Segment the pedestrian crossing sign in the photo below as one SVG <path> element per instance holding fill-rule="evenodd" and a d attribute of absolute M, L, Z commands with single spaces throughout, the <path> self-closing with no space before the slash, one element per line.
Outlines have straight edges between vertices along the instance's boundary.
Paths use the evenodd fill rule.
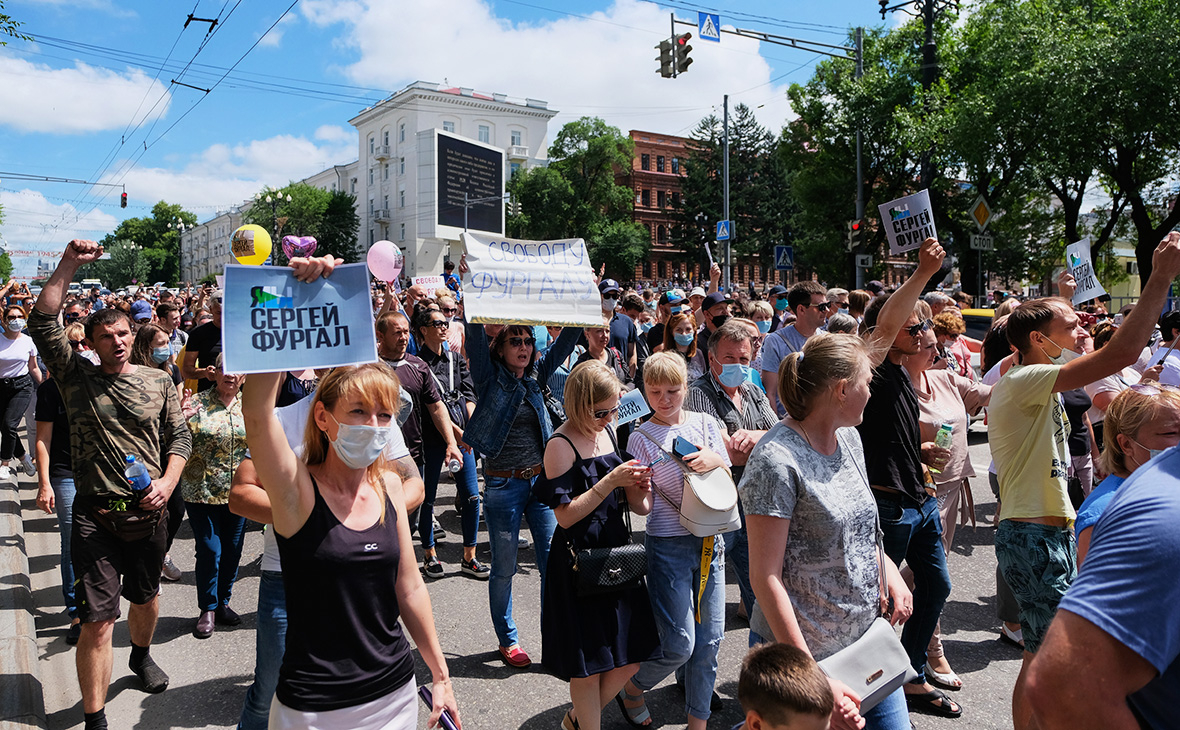
<path fill-rule="evenodd" d="M 788 245 L 775 245 L 775 270 L 794 270 L 794 258 L 793 247 Z"/>
<path fill-rule="evenodd" d="M 727 220 L 717 221 L 716 228 L 716 235 L 715 237 L 717 241 L 727 241 L 731 239 L 732 231 L 731 221 Z"/>
<path fill-rule="evenodd" d="M 720 30 L 719 15 L 702 12 L 698 12 L 698 35 L 701 39 L 719 43 L 721 39 L 720 34 Z"/>

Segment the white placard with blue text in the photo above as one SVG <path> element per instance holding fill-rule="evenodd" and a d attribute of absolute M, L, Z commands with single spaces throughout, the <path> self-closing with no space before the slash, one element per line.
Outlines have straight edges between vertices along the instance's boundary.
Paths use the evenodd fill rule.
<path fill-rule="evenodd" d="M 919 249 L 926 238 L 937 238 L 937 234 L 928 189 L 881 205 L 879 209 L 881 221 L 886 233 L 891 253 L 895 255 Z"/>
<path fill-rule="evenodd" d="M 619 410 L 616 425 L 620 426 L 650 414 L 651 410 L 644 397 L 642 392 L 636 389 L 629 392 L 622 396 L 618 402 Z"/>
<path fill-rule="evenodd" d="M 463 233 L 469 275 L 463 283 L 465 314 L 470 322 L 484 324 L 515 324 L 569 326 L 602 326 L 603 316 L 601 298 L 584 241 L 580 238 L 550 241 L 526 241 Z"/>
<path fill-rule="evenodd" d="M 377 354 L 367 265 L 362 263 L 339 266 L 329 278 L 307 283 L 297 282 L 290 268 L 232 265 L 225 266 L 225 289 L 223 303 L 222 347 L 225 372 L 244 374 L 320 368 L 376 362 Z"/>
<path fill-rule="evenodd" d="M 1066 250 L 1066 263 L 1069 271 L 1075 278 L 1077 288 L 1072 298 L 1072 302 L 1075 306 L 1087 301 L 1101 296 L 1107 293 L 1103 286 L 1097 279 L 1091 259 L 1091 240 L 1088 236 L 1077 242 L 1067 245 Z"/>

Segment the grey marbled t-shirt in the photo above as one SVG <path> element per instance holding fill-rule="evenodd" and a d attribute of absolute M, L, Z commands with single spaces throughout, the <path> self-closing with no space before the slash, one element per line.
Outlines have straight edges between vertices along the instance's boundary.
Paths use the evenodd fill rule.
<path fill-rule="evenodd" d="M 791 520 L 782 577 L 804 639 L 816 660 L 821 660 L 859 639 L 879 613 L 879 579 L 876 536 L 876 504 L 864 477 L 864 455 L 859 433 L 853 428 L 837 429 L 838 449 L 828 457 L 813 450 L 802 437 L 784 423 L 778 423 L 759 442 L 752 452 L 738 489 L 745 515 L 762 515 Z"/>

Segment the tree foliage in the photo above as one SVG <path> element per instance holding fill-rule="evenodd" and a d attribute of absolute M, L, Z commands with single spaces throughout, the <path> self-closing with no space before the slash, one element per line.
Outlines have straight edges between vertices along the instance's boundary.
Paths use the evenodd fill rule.
<path fill-rule="evenodd" d="M 134 280 L 150 283 L 157 281 L 176 283 L 179 278 L 179 251 L 181 231 L 178 225 L 183 224 L 187 229 L 197 223 L 196 215 L 183 209 L 180 205 L 160 201 L 153 206 L 151 216 L 130 218 L 120 223 L 112 233 L 106 235 L 100 242 L 109 253 L 120 241 L 129 244 L 134 243 L 138 248 L 126 248 L 130 252 L 136 252 L 135 275 L 128 274 L 129 270 L 112 270 L 113 276 L 102 276 L 95 272 L 99 270 L 107 270 L 102 261 L 89 265 L 83 275 L 100 278 L 110 286 L 122 286 Z"/>
<path fill-rule="evenodd" d="M 145 255 L 149 251 L 157 249 L 148 249 L 138 242 L 127 239 L 109 240 L 110 236 L 103 240 L 104 254 L 110 258 L 104 258 L 84 266 L 78 278 L 98 278 L 107 286 L 113 289 L 123 288 L 129 285 L 149 285 L 159 280 L 151 277 L 154 260 Z"/>
<path fill-rule="evenodd" d="M 288 260 L 282 252 L 281 239 L 286 235 L 315 237 L 317 241 L 316 255 L 335 255 L 350 263 L 358 260 L 357 233 L 360 223 L 355 211 L 355 196 L 339 191 L 328 191 L 301 183 L 293 183 L 281 189 L 263 188 L 256 196 L 253 205 L 243 213 L 243 223 L 260 225 L 273 235 L 274 261 L 284 265 Z"/>
<path fill-rule="evenodd" d="M 557 135 L 549 151 L 550 165 L 519 171 L 507 184 L 514 210 L 508 217 L 507 230 L 511 237 L 544 240 L 581 237 L 586 240 L 590 257 L 596 268 L 605 264 L 608 275 L 626 279 L 632 278 L 635 265 L 646 255 L 650 244 L 647 232 L 632 220 L 634 194 L 631 188 L 615 184 L 615 174 L 630 168 L 635 149 L 632 140 L 598 118 L 584 117 L 565 125 Z"/>
<path fill-rule="evenodd" d="M 7 252 L 0 252 L 0 281 L 7 281 L 12 276 L 13 268 L 13 264 L 9 255 Z"/>
<path fill-rule="evenodd" d="M 10 15 L 0 12 L 0 35 L 5 35 L 23 40 L 32 40 L 27 36 L 22 34 L 17 30 L 23 23 L 14 20 Z M 4 1 L 0 0 L 0 11 L 4 9 Z M 0 41 L 0 47 L 8 44 L 4 41 Z"/>

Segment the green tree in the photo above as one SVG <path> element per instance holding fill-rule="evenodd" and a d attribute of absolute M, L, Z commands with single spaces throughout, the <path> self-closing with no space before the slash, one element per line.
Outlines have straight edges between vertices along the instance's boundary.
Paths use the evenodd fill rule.
<path fill-rule="evenodd" d="M 150 285 L 157 279 L 151 279 L 151 263 L 145 253 L 150 250 L 138 243 L 130 240 L 120 240 L 108 241 L 104 239 L 104 254 L 110 257 L 101 259 L 85 266 L 82 278 L 97 278 L 113 290 L 131 285 Z"/>
<path fill-rule="evenodd" d="M 580 237 L 586 240 L 589 254 L 596 268 L 605 264 L 609 276 L 632 279 L 635 266 L 649 250 L 648 233 L 632 220 L 634 191 L 615 183 L 616 171 L 629 169 L 634 153 L 634 143 L 616 128 L 597 118 L 584 117 L 564 125 L 549 150 L 550 166 L 520 171 L 509 181 L 508 188 L 515 211 L 508 216 L 507 227 L 510 236 L 543 240 Z"/>
<path fill-rule="evenodd" d="M 23 24 L 14 20 L 7 14 L 0 12 L 0 35 L 1 34 L 23 40 L 31 40 L 28 36 L 19 33 L 17 29 Z M 4 9 L 4 1 L 0 0 L 0 11 Z M 0 47 L 8 44 L 4 41 L 0 41 Z"/>
<path fill-rule="evenodd" d="M 180 205 L 159 201 L 153 206 L 151 216 L 126 219 L 117 226 L 113 232 L 104 236 L 100 243 L 109 251 L 119 242 L 133 243 L 143 249 L 136 257 L 137 265 L 142 264 L 144 268 L 140 276 L 130 277 L 149 284 L 159 281 L 174 283 L 179 280 L 179 253 L 181 232 L 180 225 L 189 228 L 197 223 L 196 215 L 183 209 Z M 87 277 L 92 272 L 88 268 Z"/>
<path fill-rule="evenodd" d="M 0 252 L 0 281 L 7 281 L 12 276 L 13 266 L 10 256 L 7 252 Z"/>
<path fill-rule="evenodd" d="M 316 255 L 336 255 L 350 262 L 358 261 L 357 238 L 359 220 L 355 211 L 355 198 L 350 194 L 325 190 L 301 183 L 292 183 L 281 189 L 264 188 L 256 196 L 253 205 L 242 215 L 245 223 L 260 225 L 272 234 L 274 260 L 283 265 L 288 261 L 281 248 L 281 238 L 286 235 L 315 237 L 317 241 Z"/>
<path fill-rule="evenodd" d="M 321 222 L 320 234 L 317 240 L 317 254 L 340 256 L 347 263 L 353 263 L 362 260 L 363 253 L 358 244 L 358 236 L 360 220 L 356 212 L 356 197 L 344 191 L 332 191 Z"/>

